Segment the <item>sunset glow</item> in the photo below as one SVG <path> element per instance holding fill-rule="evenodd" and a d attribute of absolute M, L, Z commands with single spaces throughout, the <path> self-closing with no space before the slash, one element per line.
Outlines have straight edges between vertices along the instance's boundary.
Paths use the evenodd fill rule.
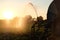
<path fill-rule="evenodd" d="M 3 12 L 3 17 L 6 19 L 12 19 L 14 15 L 12 11 L 7 11 L 9 10 Z"/>
<path fill-rule="evenodd" d="M 2 27 L 2 29 L 4 33 L 6 31 L 6 32 L 16 32 L 17 33 L 17 32 L 24 33 L 30 30 L 31 31 L 31 26 L 32 26 L 33 22 L 34 19 L 36 19 L 37 17 L 42 16 L 43 17 L 43 19 L 47 19 L 46 13 L 47 14 L 47 10 L 48 10 L 49 5 L 52 2 L 52 0 L 50 1 L 50 0 L 4 0 L 4 1 L 0 0 L 0 24 L 2 24 L 2 26 L 0 26 L 0 27 Z M 27 15 L 29 15 L 27 16 Z M 30 16 L 32 16 L 30 17 Z M 29 19 L 29 18 L 31 18 Z M 30 20 L 30 19 L 32 19 Z M 26 17 L 25 17 L 26 16 Z"/>

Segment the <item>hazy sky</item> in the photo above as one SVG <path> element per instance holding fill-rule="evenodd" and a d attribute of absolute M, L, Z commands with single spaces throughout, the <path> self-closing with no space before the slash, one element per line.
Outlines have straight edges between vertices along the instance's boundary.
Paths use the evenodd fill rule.
<path fill-rule="evenodd" d="M 45 20 L 46 18 L 46 16 L 47 10 L 50 4 L 53 0 L 0 0 L 0 19 L 1 19 L 5 18 L 3 16 L 3 12 L 8 11 L 12 11 L 14 14 L 14 16 L 21 16 L 25 14 L 26 16 L 26 12 L 29 16 L 29 14 L 33 16 L 31 17 L 36 17 L 36 14 L 34 10 L 31 5 L 28 5 L 29 2 L 31 2 L 34 6 L 36 9 L 38 13 L 38 16 L 43 16 Z M 22 14 L 21 15 L 21 13 L 22 13 Z"/>

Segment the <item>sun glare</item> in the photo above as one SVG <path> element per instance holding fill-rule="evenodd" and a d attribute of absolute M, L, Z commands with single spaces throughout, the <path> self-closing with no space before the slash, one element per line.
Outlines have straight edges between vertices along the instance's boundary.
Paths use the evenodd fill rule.
<path fill-rule="evenodd" d="M 3 13 L 3 17 L 6 19 L 12 19 L 13 17 L 13 12 L 11 11 L 4 11 Z"/>

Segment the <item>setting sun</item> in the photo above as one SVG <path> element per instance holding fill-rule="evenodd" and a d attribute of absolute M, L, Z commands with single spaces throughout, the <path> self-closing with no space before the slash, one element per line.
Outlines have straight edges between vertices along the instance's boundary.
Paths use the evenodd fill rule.
<path fill-rule="evenodd" d="M 3 12 L 3 17 L 6 19 L 12 19 L 13 17 L 13 12 L 11 11 L 7 11 L 9 10 Z"/>

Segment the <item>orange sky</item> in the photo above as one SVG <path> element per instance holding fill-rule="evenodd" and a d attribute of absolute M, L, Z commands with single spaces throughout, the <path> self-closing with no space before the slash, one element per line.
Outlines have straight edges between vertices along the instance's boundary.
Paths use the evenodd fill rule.
<path fill-rule="evenodd" d="M 32 6 L 27 3 L 31 2 L 33 4 L 37 11 L 38 16 L 43 16 L 44 19 L 46 19 L 47 10 L 49 6 L 52 1 L 53 0 L 37 0 L 39 1 L 35 0 L 14 0 L 16 1 L 12 0 L 3 0 L 5 1 L 0 1 L 0 19 L 4 19 L 3 15 L 6 10 L 6 15 L 7 17 L 7 12 L 10 11 L 12 11 L 13 15 L 14 13 L 13 17 L 17 16 L 21 17 L 26 15 L 30 15 L 34 18 L 36 18 L 36 14 L 34 8 L 32 8 Z"/>

